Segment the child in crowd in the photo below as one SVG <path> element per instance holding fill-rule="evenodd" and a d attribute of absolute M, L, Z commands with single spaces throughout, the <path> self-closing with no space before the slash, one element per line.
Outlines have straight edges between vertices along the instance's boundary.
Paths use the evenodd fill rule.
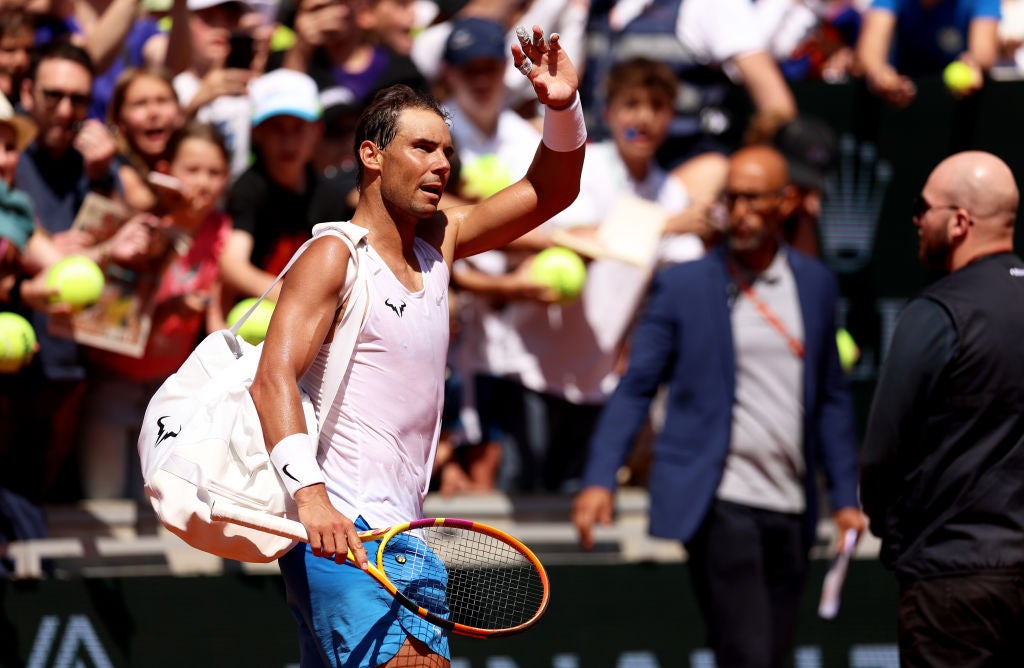
<path fill-rule="evenodd" d="M 157 194 L 147 180 L 148 175 L 165 156 L 167 146 L 172 134 L 182 124 L 182 112 L 170 76 L 158 67 L 124 70 L 115 86 L 109 109 L 108 124 L 116 130 L 118 153 L 115 159 L 126 202 L 136 211 L 150 211 L 157 203 Z"/>
<path fill-rule="evenodd" d="M 17 100 L 22 82 L 29 69 L 32 49 L 35 43 L 35 28 L 33 15 L 23 8 L 5 8 L 0 14 L 0 92 L 10 100 Z"/>
<path fill-rule="evenodd" d="M 220 291 L 219 256 L 231 229 L 231 218 L 217 207 L 229 180 L 229 156 L 219 132 L 209 125 L 192 121 L 172 135 L 167 148 L 168 159 L 157 168 L 180 182 L 182 197 L 178 205 L 161 218 L 150 215 L 154 235 L 152 259 L 145 266 L 129 268 L 141 276 L 146 272 L 160 272 L 151 329 L 142 359 L 97 348 L 89 348 L 91 390 L 87 401 L 82 438 L 83 491 L 86 498 L 105 498 L 141 495 L 141 480 L 132 480 L 128 472 L 140 470 L 134 457 L 138 432 L 148 401 L 160 384 L 184 362 L 203 333 L 223 328 L 225 308 Z"/>
<path fill-rule="evenodd" d="M 289 69 L 278 69 L 254 79 L 249 87 L 252 110 L 252 135 L 254 162 L 232 186 L 228 209 L 234 222 L 234 230 L 227 244 L 221 265 L 225 286 L 238 299 L 263 294 L 294 253 L 311 235 L 312 226 L 322 222 L 350 220 L 353 210 L 346 198 L 355 186 L 353 173 L 340 170 L 315 171 L 313 160 L 323 134 L 322 110 L 315 82 L 307 75 Z M 267 296 L 275 301 L 280 290 L 279 284 Z"/>
<path fill-rule="evenodd" d="M 527 301 L 510 302 L 503 316 L 514 324 L 524 351 L 511 378 L 521 385 L 523 421 L 508 420 L 504 426 L 519 451 L 504 458 L 502 480 L 510 478 L 514 490 L 569 491 L 578 480 L 592 431 L 603 406 L 617 384 L 636 313 L 645 296 L 650 277 L 658 265 L 693 260 L 705 253 L 703 212 L 694 210 L 686 187 L 658 164 L 655 156 L 668 138 L 678 83 L 671 69 L 661 62 L 635 57 L 614 66 L 604 81 L 607 94 L 603 115 L 611 138 L 588 144 L 577 200 L 538 229 L 564 243 L 587 249 L 582 239 L 610 245 L 588 262 L 586 282 L 577 300 L 554 307 Z M 627 261 L 613 255 L 629 242 L 645 248 Z M 660 217 L 665 221 L 660 230 L 652 224 Z"/>
<path fill-rule="evenodd" d="M 189 30 L 171 34 L 173 38 L 169 48 L 180 49 L 179 39 L 186 39 L 191 59 L 188 68 L 174 76 L 174 86 L 186 117 L 214 124 L 224 135 L 229 153 L 232 177 L 238 177 L 250 164 L 250 114 L 247 86 L 250 79 L 258 74 L 255 59 L 245 63 L 235 62 L 231 52 L 231 34 L 245 32 L 252 9 L 247 3 L 236 0 L 188 0 L 189 18 Z"/>

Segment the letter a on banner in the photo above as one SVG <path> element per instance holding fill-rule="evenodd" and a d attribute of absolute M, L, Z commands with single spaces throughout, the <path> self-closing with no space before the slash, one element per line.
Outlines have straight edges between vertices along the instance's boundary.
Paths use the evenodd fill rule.
<path fill-rule="evenodd" d="M 77 660 L 82 656 L 87 656 L 95 668 L 114 668 L 106 653 L 88 617 L 84 615 L 70 615 L 62 636 L 57 643 L 60 626 L 60 618 L 55 615 L 47 615 L 42 617 L 26 668 L 75 668 L 83 664 Z M 56 654 L 52 653 L 56 645 Z"/>

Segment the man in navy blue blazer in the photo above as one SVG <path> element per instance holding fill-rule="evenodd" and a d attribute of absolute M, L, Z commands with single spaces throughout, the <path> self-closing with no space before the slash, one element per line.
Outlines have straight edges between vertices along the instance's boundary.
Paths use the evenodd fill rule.
<path fill-rule="evenodd" d="M 617 470 L 622 465 L 661 385 L 667 384 L 666 420 L 654 443 L 649 486 L 651 535 L 682 540 L 688 553 L 689 569 L 719 667 L 783 666 L 789 661 L 817 518 L 817 471 L 823 471 L 839 537 L 865 528 L 857 497 L 857 442 L 851 401 L 835 347 L 837 280 L 825 266 L 783 244 L 780 226 L 797 203 L 783 156 L 771 146 L 756 146 L 739 150 L 731 157 L 722 206 L 727 215 L 726 241 L 702 259 L 666 268 L 653 279 L 647 304 L 633 335 L 627 370 L 603 411 L 591 441 L 582 489 L 574 501 L 573 518 L 585 549 L 593 546 L 592 526 L 611 523 Z"/>

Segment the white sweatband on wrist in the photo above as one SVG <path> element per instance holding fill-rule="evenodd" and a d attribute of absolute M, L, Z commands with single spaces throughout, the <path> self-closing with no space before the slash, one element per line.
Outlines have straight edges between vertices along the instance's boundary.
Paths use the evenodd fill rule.
<path fill-rule="evenodd" d="M 550 149 L 557 152 L 571 152 L 584 145 L 587 139 L 587 131 L 578 92 L 571 105 L 563 109 L 557 110 L 547 107 L 544 112 L 542 142 Z"/>
<path fill-rule="evenodd" d="M 277 443 L 270 451 L 270 458 L 288 492 L 293 498 L 298 489 L 311 485 L 325 482 L 322 472 L 316 461 L 316 448 L 309 435 L 305 433 L 297 433 L 286 437 Z"/>

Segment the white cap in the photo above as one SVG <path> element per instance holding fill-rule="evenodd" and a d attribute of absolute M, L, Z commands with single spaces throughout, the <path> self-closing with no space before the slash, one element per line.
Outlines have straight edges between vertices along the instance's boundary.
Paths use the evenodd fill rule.
<path fill-rule="evenodd" d="M 198 11 L 212 7 L 225 4 L 235 4 L 242 5 L 245 11 L 251 11 L 252 9 L 249 3 L 244 0 L 187 0 L 187 9 L 191 11 Z"/>
<path fill-rule="evenodd" d="M 21 151 L 35 138 L 36 132 L 36 128 L 32 120 L 25 116 L 17 115 L 8 99 L 0 92 L 0 125 L 5 125 L 11 128 L 15 134 L 15 143 L 17 150 Z"/>
<path fill-rule="evenodd" d="M 251 124 L 255 126 L 272 117 L 283 115 L 294 116 L 307 121 L 316 121 L 321 118 L 322 110 L 316 84 L 312 78 L 298 71 L 282 68 L 270 72 L 254 79 L 249 84 L 249 96 L 252 109 Z"/>

